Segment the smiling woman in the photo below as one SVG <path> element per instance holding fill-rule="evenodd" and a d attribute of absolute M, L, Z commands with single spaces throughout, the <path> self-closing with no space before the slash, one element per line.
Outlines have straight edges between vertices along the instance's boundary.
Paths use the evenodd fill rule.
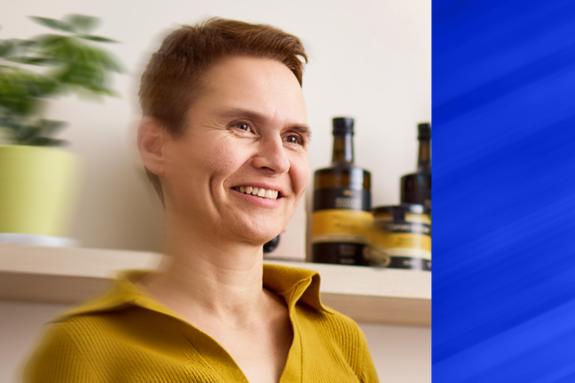
<path fill-rule="evenodd" d="M 303 269 L 263 265 L 262 245 L 276 236 L 287 226 L 311 179 L 307 151 L 310 134 L 301 86 L 305 52 L 298 38 L 272 27 L 215 18 L 199 26 L 184 26 L 169 35 L 152 58 L 142 78 L 141 101 L 144 113 L 138 133 L 138 145 L 143 163 L 166 209 L 167 237 L 164 261 L 158 272 L 126 272 L 120 275 L 113 291 L 62 316 L 51 329 L 25 369 L 25 380 L 31 382 L 300 382 L 378 382 L 364 336 L 352 320 L 322 305 L 319 298 L 319 274 Z"/>
<path fill-rule="evenodd" d="M 156 118 L 150 117 L 144 118 L 140 131 L 140 149 L 147 169 L 159 177 L 165 201 L 167 218 L 170 227 L 185 228 L 187 239 L 191 233 L 202 238 L 208 238 L 214 243 L 222 243 L 223 238 L 245 242 L 249 247 L 258 246 L 277 236 L 287 225 L 304 193 L 310 178 L 307 150 L 308 137 L 301 133 L 302 126 L 306 126 L 306 112 L 301 88 L 295 76 L 285 65 L 275 60 L 240 56 L 228 56 L 219 59 L 205 72 L 202 81 L 203 91 L 196 96 L 187 112 L 186 129 L 177 137 L 173 137 Z M 267 190 L 278 191 L 278 199 L 272 200 L 253 195 L 255 187 L 261 193 Z M 240 194 L 234 189 L 241 186 L 252 187 L 252 195 Z"/>

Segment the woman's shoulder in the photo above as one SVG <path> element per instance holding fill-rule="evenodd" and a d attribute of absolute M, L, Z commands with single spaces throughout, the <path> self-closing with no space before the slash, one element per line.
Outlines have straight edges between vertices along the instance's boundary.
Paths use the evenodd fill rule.
<path fill-rule="evenodd" d="M 98 381 L 97 377 L 100 367 L 91 354 L 95 348 L 94 344 L 102 343 L 106 341 L 101 335 L 106 333 L 102 325 L 95 322 L 93 316 L 84 315 L 69 317 L 50 323 L 41 336 L 41 340 L 28 360 L 23 371 L 23 382 L 30 382 L 44 381 L 49 382 L 70 382 L 74 381 L 81 382 Z"/>
<path fill-rule="evenodd" d="M 163 350 L 169 361 L 186 361 L 185 352 L 189 346 L 187 339 L 182 335 L 176 319 L 144 307 L 145 302 L 117 301 L 107 294 L 64 313 L 51 322 L 42 335 L 40 342 L 29 359 L 24 369 L 24 382 L 80 382 L 103 381 L 126 381 L 125 376 L 138 376 L 165 367 L 166 362 L 159 359 L 150 364 L 159 349 Z M 130 366 L 125 365 L 124 360 L 130 360 Z"/>

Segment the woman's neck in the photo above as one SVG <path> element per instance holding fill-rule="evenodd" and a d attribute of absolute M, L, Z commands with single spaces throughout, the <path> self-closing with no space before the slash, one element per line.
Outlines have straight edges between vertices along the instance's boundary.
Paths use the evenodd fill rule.
<path fill-rule="evenodd" d="M 142 281 L 142 285 L 152 297 L 193 323 L 216 323 L 240 330 L 255 326 L 272 308 L 271 296 L 262 287 L 263 267 L 263 255 L 261 247 L 245 243 L 218 241 L 203 237 L 194 230 L 183 233 L 171 231 L 167 237 L 166 250 L 167 255 L 160 266 L 162 273 Z"/>

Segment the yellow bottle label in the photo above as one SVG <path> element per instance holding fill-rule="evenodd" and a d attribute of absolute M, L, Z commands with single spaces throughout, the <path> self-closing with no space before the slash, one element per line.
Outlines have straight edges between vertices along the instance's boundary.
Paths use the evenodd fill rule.
<path fill-rule="evenodd" d="M 369 212 L 358 210 L 336 209 L 328 209 L 314 212 L 312 218 L 312 243 L 343 242 L 359 243 L 368 244 L 370 233 L 373 223 L 373 215 Z"/>

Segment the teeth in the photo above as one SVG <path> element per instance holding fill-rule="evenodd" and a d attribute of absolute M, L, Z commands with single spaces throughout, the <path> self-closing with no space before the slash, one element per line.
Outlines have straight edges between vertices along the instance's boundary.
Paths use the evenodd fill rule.
<path fill-rule="evenodd" d="M 256 196 L 263 198 L 272 199 L 277 199 L 279 195 L 279 191 L 269 190 L 267 190 L 262 188 L 247 186 L 248 187 L 243 186 L 239 186 L 241 187 L 236 187 L 235 189 L 243 193 L 244 193 Z"/>

